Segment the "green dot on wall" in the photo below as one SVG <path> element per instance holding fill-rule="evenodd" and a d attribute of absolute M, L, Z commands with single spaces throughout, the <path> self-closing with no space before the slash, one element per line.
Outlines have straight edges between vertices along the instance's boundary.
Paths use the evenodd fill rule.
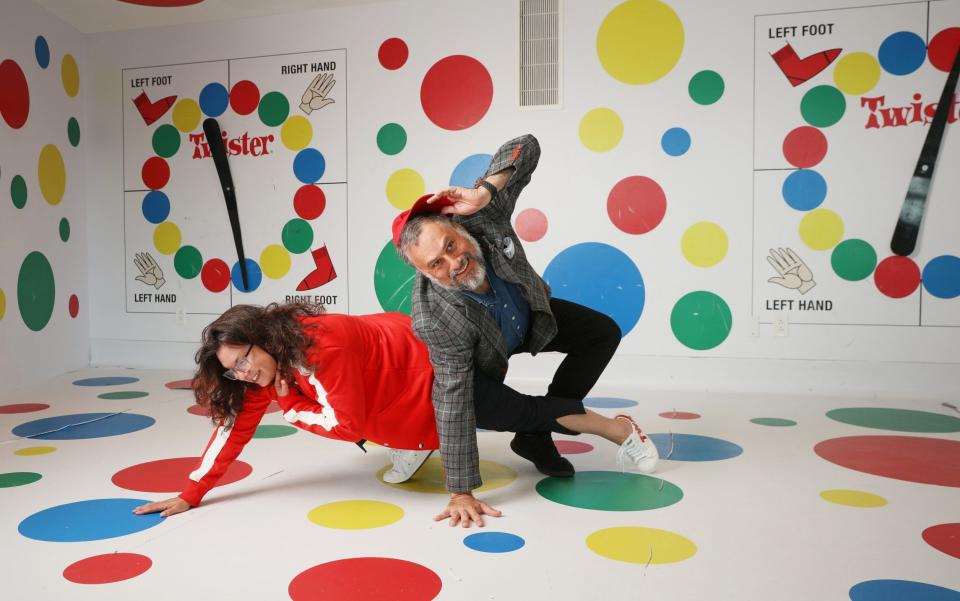
<path fill-rule="evenodd" d="M 289 220 L 281 231 L 281 237 L 284 247 L 290 252 L 296 254 L 302 253 L 309 249 L 313 241 L 313 230 L 310 224 L 302 219 L 297 218 Z"/>
<path fill-rule="evenodd" d="M 70 226 L 69 222 L 66 218 L 62 218 L 59 223 L 59 233 L 60 237 L 63 242 L 68 242 L 70 235 Z"/>
<path fill-rule="evenodd" d="M 716 347 L 726 339 L 732 327 L 732 314 L 726 302 L 716 294 L 706 291 L 695 291 L 684 296 L 675 305 L 671 314 L 671 326 L 677 340 L 689 348 L 696 350 L 707 350 Z"/>
<path fill-rule="evenodd" d="M 198 249 L 192 246 L 186 245 L 179 248 L 174 257 L 174 266 L 177 273 L 184 279 L 192 279 L 199 275 L 202 269 L 203 263 L 202 255 Z"/>
<path fill-rule="evenodd" d="M 801 101 L 801 115 L 808 124 L 815 127 L 822 128 L 831 126 L 838 122 L 844 115 L 846 107 L 846 101 L 842 92 L 833 86 L 821 85 L 810 89 L 804 95 Z"/>
<path fill-rule="evenodd" d="M 79 124 L 76 118 L 72 117 L 68 121 L 67 130 L 69 143 L 76 148 L 80 141 L 80 129 Z"/>
<path fill-rule="evenodd" d="M 165 158 L 170 158 L 178 151 L 181 143 L 181 138 L 179 130 L 171 124 L 164 124 L 157 128 L 154 132 L 152 139 L 152 145 L 155 153 L 159 156 Z"/>
<path fill-rule="evenodd" d="M 377 135 L 377 143 L 378 147 L 384 154 L 391 155 L 396 155 L 404 149 L 407 141 L 407 135 L 403 127 L 396 123 L 389 123 L 381 127 Z"/>
<path fill-rule="evenodd" d="M 725 88 L 724 80 L 717 72 L 710 70 L 706 70 L 696 73 L 691 79 L 688 86 L 688 91 L 692 99 L 697 103 L 703 105 L 709 105 L 718 101 L 723 95 Z"/>
<path fill-rule="evenodd" d="M 26 326 L 33 331 L 40 331 L 47 325 L 52 315 L 55 304 L 55 282 L 52 268 L 46 257 L 37 250 L 28 254 L 22 263 L 19 274 L 17 290 L 18 304 L 21 316 Z"/>
<path fill-rule="evenodd" d="M 263 96 L 258 108 L 258 114 L 262 122 L 269 127 L 275 127 L 284 122 L 289 114 L 289 103 L 287 99 L 283 94 L 274 91 Z"/>
<path fill-rule="evenodd" d="M 375 292 L 380 305 L 384 311 L 396 311 L 409 315 L 411 311 L 411 292 L 416 273 L 414 269 L 406 264 L 399 256 L 391 240 L 384 245 L 376 262 L 374 276 Z"/>
<path fill-rule="evenodd" d="M 11 181 L 10 190 L 13 203 L 16 208 L 21 209 L 24 207 L 27 201 L 27 189 L 25 181 L 23 177 L 17 174 Z"/>

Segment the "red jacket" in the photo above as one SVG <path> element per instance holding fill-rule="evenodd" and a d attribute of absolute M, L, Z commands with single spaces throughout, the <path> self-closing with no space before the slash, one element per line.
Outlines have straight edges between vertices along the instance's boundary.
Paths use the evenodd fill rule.
<path fill-rule="evenodd" d="M 310 326 L 313 342 L 307 351 L 307 362 L 314 371 L 304 374 L 295 371 L 288 395 L 278 398 L 274 386 L 248 385 L 243 406 L 230 428 L 220 423 L 209 441 L 196 469 L 189 475 L 190 483 L 179 496 L 193 506 L 212 488 L 252 437 L 270 402 L 276 398 L 286 420 L 293 425 L 325 437 L 353 442 L 365 439 L 390 448 L 409 449 L 437 449 L 439 444 L 431 398 L 433 375 L 427 349 L 412 333 L 409 317 L 398 312 L 361 316 L 330 314 L 304 319 L 304 324 Z"/>

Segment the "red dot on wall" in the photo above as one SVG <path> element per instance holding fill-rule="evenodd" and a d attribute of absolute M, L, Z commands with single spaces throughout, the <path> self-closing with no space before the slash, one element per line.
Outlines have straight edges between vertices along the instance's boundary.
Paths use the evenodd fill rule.
<path fill-rule="evenodd" d="M 221 292 L 229 285 L 230 279 L 230 271 L 228 266 L 223 260 L 215 258 L 207 261 L 203 266 L 201 270 L 201 280 L 204 286 L 211 292 Z"/>
<path fill-rule="evenodd" d="M 312 220 L 320 216 L 324 211 L 326 202 L 324 193 L 321 188 L 311 184 L 307 184 L 299 188 L 295 194 L 294 199 L 294 208 L 298 216 L 306 220 Z"/>
<path fill-rule="evenodd" d="M 934 67 L 945 72 L 949 72 L 951 68 L 958 49 L 960 46 L 960 27 L 950 27 L 939 32 L 931 39 L 928 49 L 929 60 Z"/>
<path fill-rule="evenodd" d="M 76 294 L 69 296 L 68 307 L 69 314 L 72 318 L 76 318 L 79 312 L 79 300 Z"/>
<path fill-rule="evenodd" d="M 8 59 L 0 62 L 0 109 L 0 114 L 6 123 L 13 129 L 19 129 L 25 124 L 29 113 L 29 88 L 23 72 L 19 65 L 15 61 Z"/>
<path fill-rule="evenodd" d="M 607 206 L 608 215 L 613 224 L 620 230 L 630 234 L 644 234 L 654 229 L 661 223 L 666 211 L 666 198 L 664 192 L 657 182 L 647 177 L 641 176 L 630 176 L 617 183 L 608 195 Z"/>
<path fill-rule="evenodd" d="M 783 153 L 787 161 L 794 166 L 800 168 L 810 168 L 822 161 L 827 151 L 827 140 L 823 133 L 817 128 L 809 126 L 800 126 L 788 133 L 783 143 Z"/>
<path fill-rule="evenodd" d="M 878 290 L 885 295 L 892 298 L 903 298 L 912 294 L 919 287 L 921 280 L 921 271 L 915 262 L 908 257 L 892 256 L 885 259 L 878 264 L 874 273 L 875 284 Z"/>
<path fill-rule="evenodd" d="M 142 170 L 142 178 L 146 186 L 152 190 L 157 190 L 163 188 L 169 180 L 170 170 L 168 163 L 163 158 L 154 156 L 148 159 L 144 164 Z"/>
<path fill-rule="evenodd" d="M 537 241 L 543 238 L 547 231 L 548 225 L 548 221 L 546 216 L 541 210 L 532 209 L 525 209 L 519 213 L 516 219 L 515 230 L 521 239 L 527 241 Z"/>
<path fill-rule="evenodd" d="M 382 43 L 378 52 L 378 58 L 380 63 L 385 69 L 392 70 L 398 69 L 404 65 L 408 59 L 409 53 L 407 44 L 401 38 L 389 38 Z"/>
<path fill-rule="evenodd" d="M 461 55 L 454 55 L 442 59 L 429 68 L 421 84 L 421 103 L 426 116 L 438 127 L 448 130 L 461 130 L 471 127 L 482 119 L 492 103 L 493 89 L 493 80 L 484 65 L 472 57 Z"/>
<path fill-rule="evenodd" d="M 246 115 L 251 113 L 258 108 L 260 97 L 260 93 L 258 87 L 252 82 L 248 80 L 243 80 L 236 83 L 231 90 L 230 95 L 230 105 L 234 112 L 240 115 Z"/>

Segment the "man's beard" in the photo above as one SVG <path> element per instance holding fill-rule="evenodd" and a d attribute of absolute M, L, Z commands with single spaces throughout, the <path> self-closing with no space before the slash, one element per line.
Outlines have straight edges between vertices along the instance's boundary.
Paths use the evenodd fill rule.
<path fill-rule="evenodd" d="M 458 227 L 458 231 L 468 243 L 470 250 L 464 253 L 463 258 L 467 260 L 466 264 L 448 274 L 452 283 L 448 285 L 441 282 L 436 278 L 427 274 L 430 279 L 445 289 L 474 292 L 486 281 L 486 272 L 484 260 L 478 242 L 464 229 Z M 456 279 L 472 262 L 473 266 L 473 274 L 462 280 Z"/>

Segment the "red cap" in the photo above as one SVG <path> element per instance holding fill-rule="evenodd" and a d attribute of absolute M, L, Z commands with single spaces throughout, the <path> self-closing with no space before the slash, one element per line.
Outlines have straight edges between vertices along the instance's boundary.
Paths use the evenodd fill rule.
<path fill-rule="evenodd" d="M 399 249 L 399 241 L 402 230 L 411 217 L 418 214 L 431 213 L 439 213 L 443 208 L 454 205 L 454 201 L 446 197 L 442 197 L 431 203 L 427 203 L 427 200 L 433 197 L 433 194 L 425 194 L 417 199 L 409 209 L 397 215 L 394 219 L 392 229 L 394 246 Z"/>

